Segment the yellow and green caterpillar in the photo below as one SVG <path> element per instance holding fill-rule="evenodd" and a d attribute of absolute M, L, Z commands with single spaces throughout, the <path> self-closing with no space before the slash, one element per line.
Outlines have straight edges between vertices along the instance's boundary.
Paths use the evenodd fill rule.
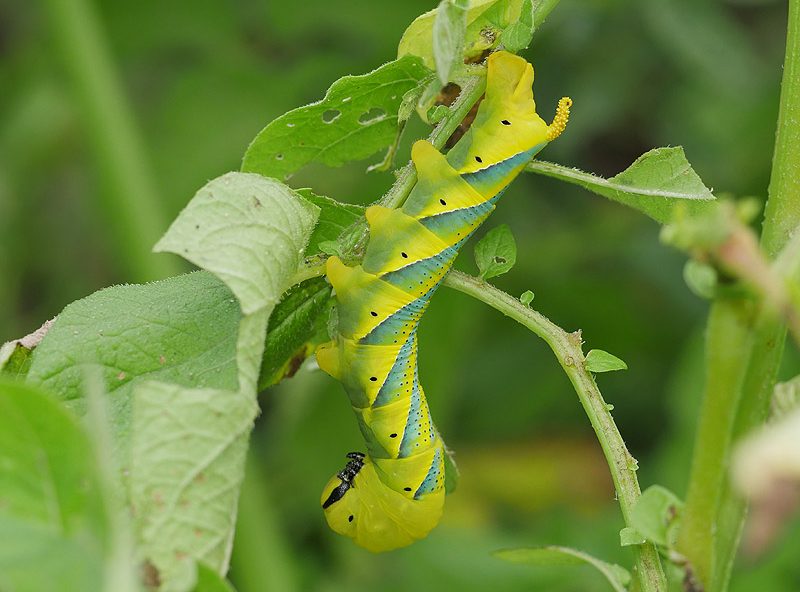
<path fill-rule="evenodd" d="M 327 521 L 334 531 L 354 539 L 357 544 L 375 552 L 402 547 L 426 536 L 437 524 L 443 512 L 445 447 L 434 425 L 417 372 L 417 325 L 436 289 L 450 269 L 462 245 L 493 210 L 504 189 L 546 144 L 560 135 L 566 126 L 571 99 L 561 98 L 553 121 L 549 126 L 537 115 L 532 91 L 533 67 L 523 59 L 501 50 L 488 57 L 486 93 L 471 127 L 445 157 L 426 140 L 414 143 L 411 156 L 419 178 L 403 207 L 395 210 L 373 205 L 366 212 L 371 237 L 361 266 L 347 267 L 335 256 L 327 260 L 326 274 L 336 293 L 338 312 L 338 333 L 333 341 L 319 347 L 316 355 L 320 368 L 344 384 L 367 445 L 367 453 L 349 453 L 347 466 L 326 484 L 321 500 Z"/>

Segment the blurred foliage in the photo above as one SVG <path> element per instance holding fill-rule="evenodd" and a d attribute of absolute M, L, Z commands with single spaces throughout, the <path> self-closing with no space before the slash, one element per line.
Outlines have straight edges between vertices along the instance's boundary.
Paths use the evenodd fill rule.
<path fill-rule="evenodd" d="M 264 395 L 244 490 L 231 578 L 239 590 L 406 590 L 411 589 L 600 591 L 608 587 L 591 572 L 507 565 L 489 556 L 496 548 L 561 544 L 575 547 L 614 563 L 630 564 L 630 551 L 612 544 L 622 526 L 602 458 L 574 394 L 548 349 L 517 325 L 457 293 L 441 291 L 420 329 L 422 377 L 437 424 L 456 453 L 463 479 L 448 504 L 443 523 L 426 541 L 388 555 L 371 556 L 328 531 L 318 506 L 320 488 L 346 452 L 362 445 L 341 387 L 309 366 Z M 719 191 L 764 198 L 772 153 L 785 26 L 785 3 L 775 0 L 640 0 L 561 2 L 523 54 L 536 66 L 536 102 L 545 117 L 565 93 L 575 100 L 569 131 L 543 155 L 545 159 L 611 177 L 653 146 L 681 145 L 704 182 Z M 365 73 L 394 58 L 402 31 L 433 2 L 305 2 L 302 6 L 269 0 L 94 2 L 112 57 L 132 108 L 164 219 L 171 220 L 206 180 L 239 167 L 244 148 L 267 123 L 288 110 L 321 98 L 333 81 L 347 74 Z M 512 295 L 533 290 L 536 308 L 567 329 L 581 328 L 588 347 L 612 350 L 628 363 L 629 370 L 599 377 L 619 426 L 639 462 L 642 485 L 658 482 L 682 495 L 702 379 L 699 337 L 706 307 L 682 282 L 683 256 L 658 244 L 658 226 L 636 213 L 554 180 L 528 175 L 511 186 L 491 225 L 508 224 L 516 237 L 518 256 L 514 269 L 496 282 Z M 110 222 L 96 153 L 54 34 L 59 25 L 45 4 L 0 0 L 0 333 L 3 341 L 29 333 L 72 301 L 113 283 L 132 282 Z M 390 173 L 363 173 L 380 156 L 335 170 L 312 165 L 291 180 L 343 201 L 367 204 L 391 184 Z M 800 523 L 787 528 L 780 550 L 761 563 L 740 566 L 732 590 L 792 590 L 800 577 L 797 562 Z M 407 158 L 409 141 L 424 129 L 412 120 L 398 158 Z M 789 356 L 783 377 L 798 374 L 797 356 Z M 468 256 L 456 265 L 472 272 Z"/>

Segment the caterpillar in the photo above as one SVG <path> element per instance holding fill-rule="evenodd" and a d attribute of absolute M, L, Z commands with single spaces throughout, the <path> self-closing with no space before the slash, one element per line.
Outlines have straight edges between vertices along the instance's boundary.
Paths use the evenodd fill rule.
<path fill-rule="evenodd" d="M 417 326 L 432 296 L 453 263 L 462 245 L 491 213 L 500 195 L 533 156 L 565 130 L 572 99 L 561 98 L 553 121 L 549 126 L 537 115 L 532 91 L 533 67 L 522 58 L 500 50 L 488 56 L 486 91 L 472 126 L 445 156 L 427 141 L 417 141 L 412 148 L 412 158 L 419 180 L 400 210 L 371 205 L 365 212 L 371 235 L 361 265 L 349 268 L 335 255 L 326 260 L 326 274 L 336 293 L 339 325 L 334 340 L 319 347 L 316 354 L 320 368 L 341 382 L 348 394 L 368 451 L 350 453 L 345 468 L 332 477 L 322 491 L 321 504 L 330 527 L 373 553 L 405 546 L 426 536 L 438 523 L 443 511 L 445 446 L 433 423 L 417 371 Z"/>

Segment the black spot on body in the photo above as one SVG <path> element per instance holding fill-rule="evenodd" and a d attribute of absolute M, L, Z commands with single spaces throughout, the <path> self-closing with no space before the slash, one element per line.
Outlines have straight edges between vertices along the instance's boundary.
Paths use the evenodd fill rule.
<path fill-rule="evenodd" d="M 401 256 L 404 258 L 408 258 L 408 257 L 407 253 L 403 252 L 401 252 Z"/>
<path fill-rule="evenodd" d="M 396 438 L 398 434 L 396 433 L 392 433 L 391 435 L 390 433 L 390 438 Z"/>
<path fill-rule="evenodd" d="M 511 122 L 505 119 L 500 122 L 504 125 L 509 126 L 511 125 Z"/>
<path fill-rule="evenodd" d="M 350 522 L 352 522 L 354 518 L 354 516 L 353 515 L 349 515 L 348 520 Z"/>
<path fill-rule="evenodd" d="M 404 490 L 405 491 L 409 492 L 413 490 L 409 487 L 405 487 Z"/>
<path fill-rule="evenodd" d="M 374 311 L 371 311 L 370 313 L 373 317 L 377 317 L 378 315 L 378 313 Z"/>
<path fill-rule="evenodd" d="M 482 161 L 481 157 L 477 156 L 475 156 L 475 159 L 478 163 L 482 163 Z"/>
<path fill-rule="evenodd" d="M 447 205 L 445 200 L 444 199 L 440 199 L 440 204 L 444 206 Z"/>
<path fill-rule="evenodd" d="M 370 381 L 375 382 L 377 381 L 377 377 L 373 376 L 371 378 L 370 376 Z"/>

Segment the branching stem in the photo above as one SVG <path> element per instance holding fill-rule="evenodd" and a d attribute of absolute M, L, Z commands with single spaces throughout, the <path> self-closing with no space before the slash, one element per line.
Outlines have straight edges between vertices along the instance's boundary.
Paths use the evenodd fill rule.
<path fill-rule="evenodd" d="M 567 332 L 536 311 L 522 304 L 519 300 L 481 280 L 453 270 L 444 280 L 444 284 L 473 297 L 485 303 L 520 323 L 540 337 L 549 345 L 574 388 L 597 436 L 608 463 L 626 525 L 631 526 L 632 510 L 641 493 L 636 473 L 638 463 L 630 454 L 592 375 L 585 367 L 580 332 Z M 666 582 L 657 551 L 653 545 L 646 544 L 636 547 L 636 561 L 642 592 L 662 591 L 666 589 Z"/>

